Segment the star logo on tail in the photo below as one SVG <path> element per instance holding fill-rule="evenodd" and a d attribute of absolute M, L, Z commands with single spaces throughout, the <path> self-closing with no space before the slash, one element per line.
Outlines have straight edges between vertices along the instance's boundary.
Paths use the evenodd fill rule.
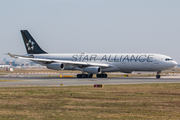
<path fill-rule="evenodd" d="M 34 44 L 36 44 L 32 41 L 31 40 L 30 38 L 27 44 L 26 42 L 26 45 L 28 49 L 28 51 L 33 50 L 34 50 Z"/>

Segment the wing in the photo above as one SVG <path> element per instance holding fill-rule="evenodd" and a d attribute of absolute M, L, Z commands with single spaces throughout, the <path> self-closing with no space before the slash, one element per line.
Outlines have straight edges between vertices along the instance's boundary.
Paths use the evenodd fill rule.
<path fill-rule="evenodd" d="M 92 62 L 84 62 L 74 61 L 60 60 L 50 59 L 36 58 L 26 56 L 16 55 L 15 55 L 8 53 L 9 56 L 14 58 L 21 59 L 30 60 L 36 62 L 42 62 L 43 64 L 54 63 L 62 63 L 71 65 L 82 66 L 94 66 L 105 67 L 109 67 L 109 64 L 96 63 Z"/>

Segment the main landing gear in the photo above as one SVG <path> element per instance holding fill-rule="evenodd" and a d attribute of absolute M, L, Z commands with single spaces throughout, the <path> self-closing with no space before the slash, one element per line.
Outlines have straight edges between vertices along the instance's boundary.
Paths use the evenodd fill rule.
<path fill-rule="evenodd" d="M 97 76 L 96 74 L 97 78 L 107 78 L 107 74 L 97 74 Z"/>
<path fill-rule="evenodd" d="M 77 74 L 77 78 L 92 78 L 93 76 L 93 74 Z M 107 74 L 97 74 L 97 76 L 96 74 L 97 78 L 107 78 Z"/>
<path fill-rule="evenodd" d="M 93 74 L 77 74 L 77 78 L 92 78 L 93 76 Z"/>
<path fill-rule="evenodd" d="M 161 71 L 158 71 L 156 77 L 158 80 L 161 76 L 160 75 Z"/>

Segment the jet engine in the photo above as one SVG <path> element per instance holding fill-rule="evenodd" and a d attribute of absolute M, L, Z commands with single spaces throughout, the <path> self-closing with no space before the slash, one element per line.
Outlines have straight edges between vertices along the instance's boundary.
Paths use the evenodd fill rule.
<path fill-rule="evenodd" d="M 101 73 L 101 68 L 99 67 L 95 67 L 92 66 L 84 68 L 84 71 L 89 73 L 96 74 Z"/>
<path fill-rule="evenodd" d="M 51 63 L 47 65 L 48 70 L 49 69 L 58 70 L 63 70 L 65 66 L 63 63 Z"/>

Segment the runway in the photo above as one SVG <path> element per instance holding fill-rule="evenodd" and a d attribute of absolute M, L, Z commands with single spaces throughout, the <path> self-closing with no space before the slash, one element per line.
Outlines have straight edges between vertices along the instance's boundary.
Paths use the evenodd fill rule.
<path fill-rule="evenodd" d="M 134 78 L 130 77 L 112 78 L 83 78 L 69 78 L 51 77 L 0 77 L 0 81 L 5 80 L 9 81 L 11 82 L 0 82 L 0 87 L 24 87 L 41 86 L 48 86 L 46 87 L 55 86 L 61 86 L 62 83 L 64 87 L 65 86 L 72 86 L 87 85 L 102 84 L 106 85 L 125 84 L 131 84 L 150 83 L 180 83 L 180 76 L 163 76 L 159 79 L 154 78 L 156 77 L 132 77 Z M 21 80 L 19 81 L 13 81 L 14 80 Z M 11 79 L 12 81 L 10 81 Z"/>

